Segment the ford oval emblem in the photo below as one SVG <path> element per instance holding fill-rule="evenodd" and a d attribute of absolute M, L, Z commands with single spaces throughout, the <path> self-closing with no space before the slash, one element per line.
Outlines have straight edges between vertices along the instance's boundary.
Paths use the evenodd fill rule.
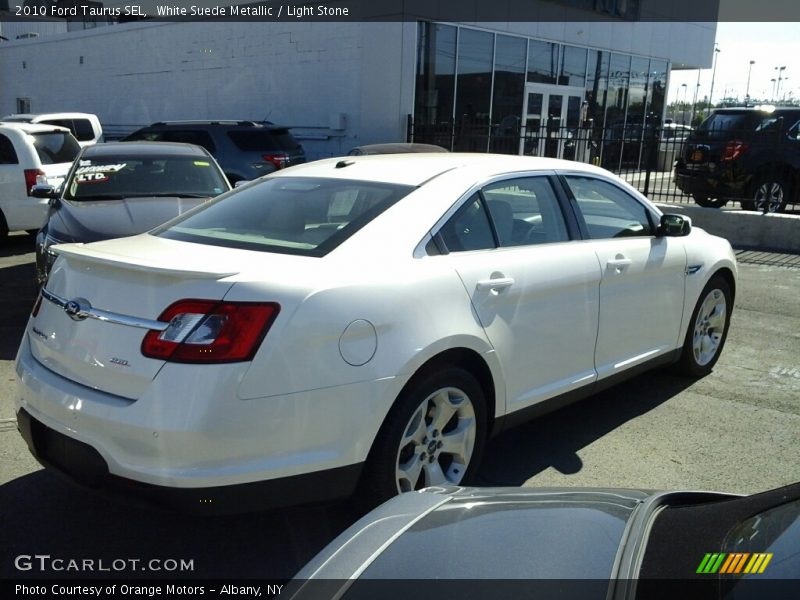
<path fill-rule="evenodd" d="M 80 321 L 86 319 L 88 316 L 88 311 L 91 307 L 87 301 L 81 298 L 68 301 L 64 306 L 64 310 L 70 318 L 76 321 Z"/>

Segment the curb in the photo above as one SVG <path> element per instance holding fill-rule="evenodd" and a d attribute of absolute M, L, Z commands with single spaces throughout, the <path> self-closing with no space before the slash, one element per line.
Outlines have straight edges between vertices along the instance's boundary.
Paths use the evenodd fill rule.
<path fill-rule="evenodd" d="M 742 248 L 756 248 L 788 253 L 800 253 L 800 215 L 772 214 L 764 214 L 750 211 L 734 210 L 725 210 L 687 205 L 658 203 L 657 205 L 662 212 L 682 214 L 690 217 L 694 226 L 698 226 L 712 234 L 728 239 L 732 246 Z"/>

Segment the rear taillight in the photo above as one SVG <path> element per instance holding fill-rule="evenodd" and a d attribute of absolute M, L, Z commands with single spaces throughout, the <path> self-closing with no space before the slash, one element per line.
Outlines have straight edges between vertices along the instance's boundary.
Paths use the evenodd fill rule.
<path fill-rule="evenodd" d="M 201 363 L 219 363 L 251 360 L 281 308 L 277 303 L 224 302 L 209 300 L 181 300 L 168 307 L 157 320 L 170 323 L 164 331 L 149 331 L 143 340 L 141 349 L 143 356 L 174 362 Z"/>
<path fill-rule="evenodd" d="M 721 162 L 737 160 L 748 148 L 748 144 L 742 141 L 734 140 L 727 143 L 723 151 L 722 157 L 720 159 Z"/>
<path fill-rule="evenodd" d="M 24 174 L 26 189 L 27 196 L 31 196 L 31 191 L 32 187 L 38 183 L 47 183 L 46 174 L 42 170 L 38 169 L 25 169 Z"/>
<path fill-rule="evenodd" d="M 263 161 L 274 165 L 276 169 L 281 169 L 287 166 L 289 160 L 289 156 L 284 153 L 272 153 L 270 154 L 266 154 L 262 156 Z"/>

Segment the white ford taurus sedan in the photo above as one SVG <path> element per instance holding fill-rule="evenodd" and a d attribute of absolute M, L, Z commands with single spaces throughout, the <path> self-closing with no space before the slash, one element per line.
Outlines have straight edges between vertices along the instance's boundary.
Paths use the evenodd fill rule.
<path fill-rule="evenodd" d="M 335 158 L 287 169 L 238 188 L 144 235 L 102 242 L 54 246 L 59 256 L 34 308 L 17 357 L 19 429 L 37 459 L 85 484 L 141 494 L 175 506 L 227 512 L 342 497 L 356 490 L 374 501 L 426 485 L 466 483 L 479 462 L 486 438 L 519 420 L 578 399 L 652 366 L 676 361 L 691 376 L 710 372 L 725 342 L 735 292 L 736 262 L 729 243 L 694 227 L 680 215 L 664 215 L 631 187 L 601 168 L 534 157 L 443 154 Z"/>

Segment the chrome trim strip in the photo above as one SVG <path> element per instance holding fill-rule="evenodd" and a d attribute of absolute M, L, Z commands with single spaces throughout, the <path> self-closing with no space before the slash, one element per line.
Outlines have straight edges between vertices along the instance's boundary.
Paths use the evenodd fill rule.
<path fill-rule="evenodd" d="M 111 323 L 148 330 L 163 331 L 168 327 L 169 323 L 161 321 L 140 318 L 104 310 L 93 308 L 89 302 L 83 299 L 67 300 L 42 288 L 41 293 L 43 298 L 63 309 L 74 320 L 81 320 L 88 318 Z"/>

